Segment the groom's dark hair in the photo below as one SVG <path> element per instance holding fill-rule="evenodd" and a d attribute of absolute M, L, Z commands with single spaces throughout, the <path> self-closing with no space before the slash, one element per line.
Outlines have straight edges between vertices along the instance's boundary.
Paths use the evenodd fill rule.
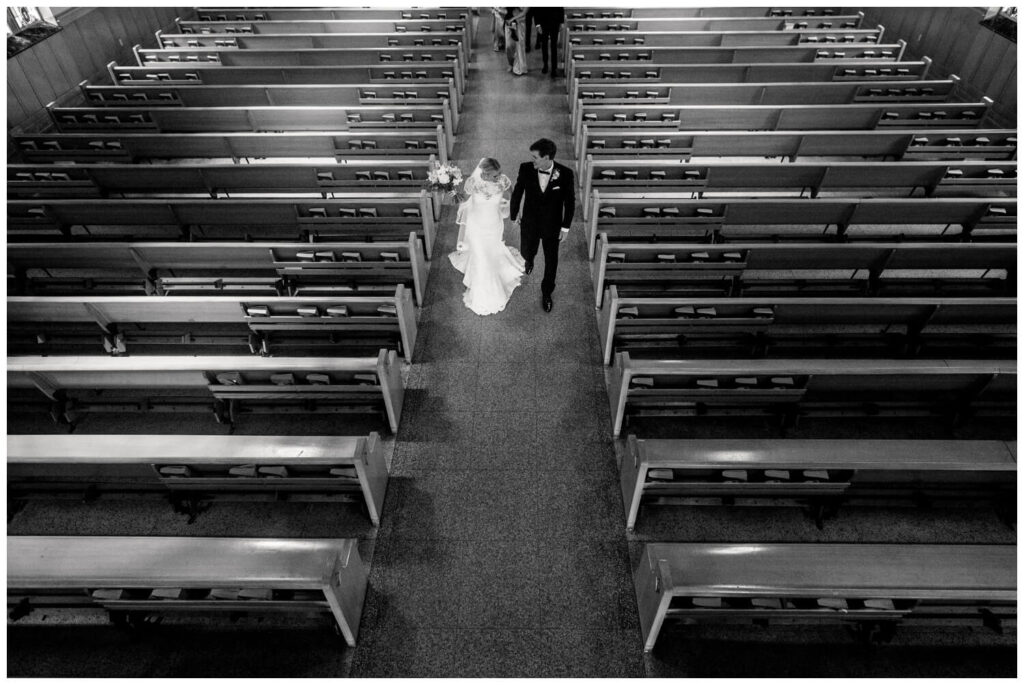
<path fill-rule="evenodd" d="M 536 151 L 539 155 L 554 160 L 557 150 L 556 144 L 552 141 L 545 138 L 541 138 L 532 144 L 529 148 L 530 151 Z"/>

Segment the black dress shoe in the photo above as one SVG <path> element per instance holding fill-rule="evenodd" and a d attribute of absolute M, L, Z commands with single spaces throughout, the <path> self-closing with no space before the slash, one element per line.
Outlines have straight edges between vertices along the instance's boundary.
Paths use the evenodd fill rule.
<path fill-rule="evenodd" d="M 541 73 L 543 74 L 547 74 L 548 72 L 548 66 L 545 64 L 542 68 Z"/>
<path fill-rule="evenodd" d="M 532 262 L 527 262 L 525 265 L 525 274 L 528 275 L 532 273 L 534 266 Z"/>
<path fill-rule="evenodd" d="M 542 307 L 545 312 L 551 312 L 553 307 L 553 302 L 551 297 L 547 295 L 542 296 Z"/>

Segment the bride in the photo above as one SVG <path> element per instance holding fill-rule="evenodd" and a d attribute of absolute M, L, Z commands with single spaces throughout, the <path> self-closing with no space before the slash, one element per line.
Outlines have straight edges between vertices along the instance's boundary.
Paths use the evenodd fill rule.
<path fill-rule="evenodd" d="M 494 159 L 484 157 L 465 183 L 463 191 L 468 197 L 459 207 L 456 220 L 460 228 L 456 251 L 448 255 L 454 267 L 464 274 L 463 283 L 467 289 L 462 298 L 466 306 L 478 315 L 488 315 L 502 311 L 515 288 L 520 285 L 526 263 L 518 251 L 505 245 L 503 241 L 504 219 L 509 217 L 509 201 L 502 195 L 512 186 L 509 178 L 500 172 L 500 164 Z"/>

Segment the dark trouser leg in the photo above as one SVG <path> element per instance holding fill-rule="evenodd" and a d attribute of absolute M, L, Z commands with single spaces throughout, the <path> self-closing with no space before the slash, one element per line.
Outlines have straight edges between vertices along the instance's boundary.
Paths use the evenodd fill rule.
<path fill-rule="evenodd" d="M 537 254 L 540 243 L 540 236 L 536 231 L 525 225 L 521 225 L 520 230 L 521 234 L 520 251 L 524 259 L 527 264 L 532 264 Z"/>
<path fill-rule="evenodd" d="M 533 18 L 528 16 L 524 19 L 525 29 L 525 51 L 530 53 L 531 49 L 531 34 L 533 23 Z"/>
<path fill-rule="evenodd" d="M 550 51 L 550 60 L 551 74 L 555 75 L 559 66 L 558 59 L 558 50 L 557 46 L 558 40 L 558 29 L 544 33 L 547 43 L 543 48 L 545 55 L 545 62 L 548 58 L 548 51 Z"/>
<path fill-rule="evenodd" d="M 557 233 L 554 237 L 546 237 L 542 240 L 545 264 L 544 276 L 541 285 L 542 295 L 546 296 L 550 296 L 555 288 L 555 282 L 558 264 L 559 238 Z"/>

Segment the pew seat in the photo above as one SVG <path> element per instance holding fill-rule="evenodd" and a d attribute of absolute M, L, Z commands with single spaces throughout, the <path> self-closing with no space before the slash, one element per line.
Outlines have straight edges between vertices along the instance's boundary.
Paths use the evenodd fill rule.
<path fill-rule="evenodd" d="M 100 608 L 109 612 L 115 623 L 136 625 L 143 616 L 174 612 L 243 612 L 291 612 L 330 615 L 338 632 L 350 647 L 356 644 L 368 577 L 367 565 L 359 556 L 356 539 L 41 536 L 10 536 L 7 541 L 7 596 L 16 623 L 33 611 L 53 607 Z"/>

